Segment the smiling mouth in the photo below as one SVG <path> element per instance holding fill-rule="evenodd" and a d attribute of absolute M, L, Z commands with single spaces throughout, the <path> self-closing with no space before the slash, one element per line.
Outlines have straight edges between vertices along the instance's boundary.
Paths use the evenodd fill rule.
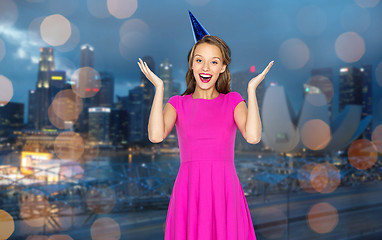
<path fill-rule="evenodd" d="M 208 74 L 199 74 L 199 76 L 202 82 L 206 83 L 210 81 L 212 77 L 212 75 Z"/>

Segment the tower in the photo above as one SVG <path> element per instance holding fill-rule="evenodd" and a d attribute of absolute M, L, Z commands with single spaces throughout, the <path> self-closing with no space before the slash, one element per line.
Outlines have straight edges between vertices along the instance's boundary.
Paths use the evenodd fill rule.
<path fill-rule="evenodd" d="M 50 102 L 50 72 L 54 70 L 54 54 L 52 48 L 40 48 L 40 55 L 38 73 L 36 88 L 35 95 L 35 106 L 32 114 L 34 122 L 33 126 L 37 129 L 42 129 L 50 124 L 48 116 L 48 110 Z"/>
<path fill-rule="evenodd" d="M 85 44 L 81 46 L 81 63 L 80 67 L 94 67 L 94 49 L 91 45 L 87 44 Z"/>

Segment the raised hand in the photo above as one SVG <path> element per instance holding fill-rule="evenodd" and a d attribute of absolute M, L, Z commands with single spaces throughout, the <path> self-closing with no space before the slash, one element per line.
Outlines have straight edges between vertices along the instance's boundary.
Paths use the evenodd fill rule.
<path fill-rule="evenodd" d="M 156 89 L 159 86 L 163 86 L 163 81 L 150 70 L 146 62 L 143 62 L 141 58 L 139 58 L 139 62 L 137 62 L 142 72 L 146 77 L 155 87 Z"/>
<path fill-rule="evenodd" d="M 272 66 L 274 62 L 275 61 L 271 61 L 268 65 L 263 71 L 263 72 L 257 75 L 256 77 L 252 78 L 248 84 L 248 89 L 255 90 L 257 87 L 262 81 L 265 77 L 268 72 Z"/>

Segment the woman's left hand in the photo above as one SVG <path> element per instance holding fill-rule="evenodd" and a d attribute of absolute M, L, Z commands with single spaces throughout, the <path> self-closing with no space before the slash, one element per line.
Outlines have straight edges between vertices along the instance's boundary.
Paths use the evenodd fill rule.
<path fill-rule="evenodd" d="M 259 84 L 260 84 L 265 77 L 268 72 L 272 66 L 274 62 L 275 61 L 271 61 L 268 65 L 263 71 L 263 72 L 257 75 L 256 77 L 252 78 L 248 84 L 248 89 L 252 89 L 255 90 Z"/>

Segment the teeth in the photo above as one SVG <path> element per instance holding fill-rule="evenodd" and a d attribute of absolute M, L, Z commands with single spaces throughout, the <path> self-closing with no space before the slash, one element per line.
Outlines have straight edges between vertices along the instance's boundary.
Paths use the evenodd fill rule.
<path fill-rule="evenodd" d="M 204 78 L 208 78 L 212 76 L 210 75 L 200 74 L 200 76 Z"/>

